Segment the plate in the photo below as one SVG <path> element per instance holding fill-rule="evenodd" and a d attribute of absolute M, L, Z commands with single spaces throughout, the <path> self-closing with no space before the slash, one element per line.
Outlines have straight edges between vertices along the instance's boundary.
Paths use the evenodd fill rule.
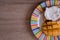
<path fill-rule="evenodd" d="M 42 29 L 41 29 L 45 19 L 44 18 L 43 13 L 44 15 L 44 11 L 46 7 L 57 6 L 59 6 L 60 2 L 60 1 L 56 0 L 50 0 L 52 1 L 47 1 L 43 2 L 36 7 L 31 16 L 31 27 L 32 31 L 36 38 L 38 38 L 38 40 L 60 40 L 60 35 L 56 36 L 51 35 L 53 36 L 49 36 L 42 32 Z"/>

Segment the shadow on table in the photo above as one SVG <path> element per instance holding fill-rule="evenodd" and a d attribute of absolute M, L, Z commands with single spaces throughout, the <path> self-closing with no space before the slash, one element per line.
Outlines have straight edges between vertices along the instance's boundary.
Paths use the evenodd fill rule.
<path fill-rule="evenodd" d="M 26 27 L 27 25 L 27 30 L 28 30 L 30 35 L 31 35 L 32 38 L 36 38 L 34 39 L 37 40 L 37 39 L 34 35 L 31 29 L 30 21 L 32 13 L 35 7 L 38 5 L 36 4 L 34 5 L 29 9 L 29 10 L 26 16 L 26 21 L 27 19 L 26 25 L 27 23 Z M 34 6 L 34 8 L 32 7 Z"/>

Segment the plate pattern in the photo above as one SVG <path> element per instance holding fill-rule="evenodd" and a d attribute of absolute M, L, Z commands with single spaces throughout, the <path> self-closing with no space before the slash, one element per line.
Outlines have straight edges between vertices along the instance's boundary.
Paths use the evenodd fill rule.
<path fill-rule="evenodd" d="M 31 28 L 33 32 L 33 33 L 38 39 L 39 40 L 60 40 L 60 36 L 48 36 L 43 33 L 40 29 L 39 24 L 39 17 L 40 15 L 38 14 L 41 14 L 45 11 L 43 10 L 45 7 L 58 6 L 60 5 L 60 1 L 56 0 L 48 0 L 50 1 L 43 2 L 36 7 L 32 14 L 31 19 Z"/>

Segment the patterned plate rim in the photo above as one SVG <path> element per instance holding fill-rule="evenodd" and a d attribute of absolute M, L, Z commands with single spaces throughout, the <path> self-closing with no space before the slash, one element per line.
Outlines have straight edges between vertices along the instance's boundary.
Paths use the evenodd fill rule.
<path fill-rule="evenodd" d="M 56 0 L 48 0 L 50 1 L 43 2 L 36 7 L 32 14 L 31 19 L 31 28 L 33 33 L 38 39 L 39 40 L 60 40 L 60 36 L 55 37 L 57 36 L 48 36 L 46 35 L 41 31 L 38 23 L 39 22 L 38 18 L 39 20 L 39 14 L 42 14 L 43 13 L 43 9 L 46 7 L 56 6 L 60 6 L 60 1 Z"/>

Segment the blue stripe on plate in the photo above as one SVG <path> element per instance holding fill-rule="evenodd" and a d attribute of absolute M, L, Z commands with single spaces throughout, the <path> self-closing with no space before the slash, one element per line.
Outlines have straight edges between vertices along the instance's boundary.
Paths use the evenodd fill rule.
<path fill-rule="evenodd" d="M 52 40 L 54 40 L 54 37 L 52 36 L 49 38 Z"/>
<path fill-rule="evenodd" d="M 42 13 L 36 8 L 33 13 L 36 13 L 34 14 L 38 15 Z"/>
<path fill-rule="evenodd" d="M 51 6 L 54 6 L 54 0 L 51 1 Z"/>
<path fill-rule="evenodd" d="M 37 29 L 41 29 L 38 27 L 34 29 L 31 30 L 33 31 Z"/>
<path fill-rule="evenodd" d="M 43 8 L 47 6 L 46 3 L 47 2 L 43 2 L 42 4 L 41 2 L 41 5 Z"/>
<path fill-rule="evenodd" d="M 60 40 L 60 36 L 58 36 L 58 40 Z"/>
<path fill-rule="evenodd" d="M 31 24 L 38 24 L 38 22 L 36 22 L 32 21 Z"/>
<path fill-rule="evenodd" d="M 35 34 L 41 30 L 37 29 L 32 32 Z"/>

